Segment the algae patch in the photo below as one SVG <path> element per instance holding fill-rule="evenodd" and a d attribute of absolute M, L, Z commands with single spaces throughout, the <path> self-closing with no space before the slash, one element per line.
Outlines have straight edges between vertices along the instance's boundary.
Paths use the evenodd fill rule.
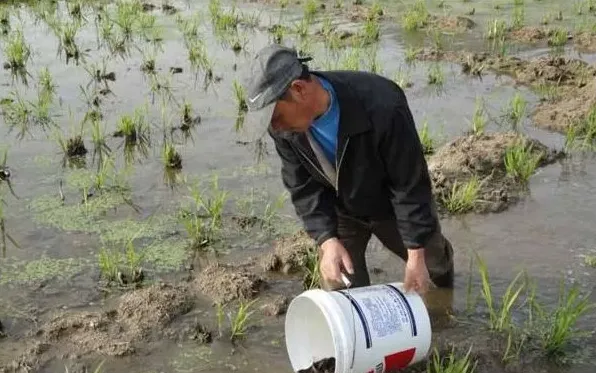
<path fill-rule="evenodd" d="M 81 272 L 90 265 L 90 259 L 74 258 L 56 259 L 50 258 L 45 255 L 38 259 L 30 261 L 18 261 L 8 265 L 1 270 L 0 277 L 0 285 L 13 283 L 21 284 L 42 281 L 55 278 L 62 280 L 67 279 Z"/>
<path fill-rule="evenodd" d="M 169 239 L 170 240 L 161 241 L 155 244 L 150 245 L 143 249 L 144 262 L 151 265 L 156 272 L 161 272 L 174 271 L 180 269 L 189 258 L 190 254 L 189 247 L 191 242 L 189 240 Z"/>

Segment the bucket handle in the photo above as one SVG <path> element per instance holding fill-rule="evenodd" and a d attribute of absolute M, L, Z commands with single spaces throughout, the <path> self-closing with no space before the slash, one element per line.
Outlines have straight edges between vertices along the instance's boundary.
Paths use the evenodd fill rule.
<path fill-rule="evenodd" d="M 350 370 L 352 370 L 354 366 L 355 361 L 356 341 L 356 328 L 355 326 L 356 324 L 354 312 L 354 307 L 352 304 L 350 308 L 351 309 L 352 319 L 353 342 L 352 345 L 352 355 L 350 367 Z M 350 290 L 352 283 L 347 276 L 347 275 L 342 272 L 341 273 L 341 278 L 346 288 L 346 291 L 350 297 L 351 298 Z"/>

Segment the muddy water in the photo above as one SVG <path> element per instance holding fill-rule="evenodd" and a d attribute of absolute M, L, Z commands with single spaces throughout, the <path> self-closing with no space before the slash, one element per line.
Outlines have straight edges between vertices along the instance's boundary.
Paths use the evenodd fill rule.
<path fill-rule="evenodd" d="M 526 269 L 538 283 L 540 295 L 549 303 L 555 302 L 558 281 L 562 276 L 577 281 L 588 290 L 593 290 L 596 270 L 584 266 L 583 255 L 595 254 L 596 239 L 592 233 L 593 207 L 596 203 L 592 187 L 596 182 L 596 168 L 592 159 L 574 157 L 540 170 L 530 181 L 531 195 L 521 203 L 500 214 L 447 219 L 443 221 L 444 230 L 455 246 L 458 275 L 454 302 L 457 310 L 465 308 L 469 250 L 478 250 L 487 261 L 497 293 L 501 293 L 518 270 Z M 58 145 L 36 130 L 33 139 L 18 140 L 1 125 L 0 144 L 10 146 L 8 163 L 13 171 L 13 186 L 20 200 L 7 196 L 6 229 L 20 243 L 20 250 L 9 244 L 6 256 L 0 263 L 0 318 L 8 334 L 17 338 L 36 326 L 33 320 L 45 321 L 55 310 L 103 310 L 112 300 L 97 287 L 99 274 L 96 256 L 101 245 L 97 235 L 60 230 L 38 222 L 29 206 L 41 196 L 58 196 L 58 181 L 70 173 L 60 167 L 61 157 Z M 207 21 L 202 24 L 201 31 L 215 66 L 214 74 L 223 79 L 205 91 L 199 83 L 195 85 L 182 40 L 172 17 L 156 13 L 165 30 L 163 52 L 157 55 L 158 74 L 165 77 L 171 67 L 183 67 L 183 73 L 171 76 L 172 91 L 178 100 L 186 99 L 201 117 L 201 123 L 193 132 L 194 141 L 179 145 L 185 175 L 203 177 L 217 173 L 223 185 L 237 198 L 246 198 L 251 187 L 265 190 L 273 198 L 283 191 L 278 174 L 279 162 L 272 151 L 260 165 L 255 165 L 252 148 L 236 144 L 253 133 L 234 133 L 235 107 L 232 84 L 234 78 L 241 78 L 250 55 L 268 42 L 268 34 L 258 30 L 248 31 L 246 50 L 237 54 L 217 42 Z M 487 74 L 481 80 L 462 75 L 460 65 L 441 63 L 446 79 L 441 91 L 426 85 L 429 62 L 419 62 L 408 68 L 404 61 L 405 50 L 421 40 L 421 36 L 404 33 L 394 20 L 383 24 L 381 39 L 376 48 L 377 60 L 383 74 L 392 78 L 398 69 L 408 69 L 413 86 L 406 91 L 418 125 L 426 121 L 441 143 L 468 130 L 477 95 L 484 97 L 492 116 L 499 116 L 517 88 L 511 79 Z M 237 347 L 219 340 L 210 345 L 201 345 L 194 341 L 163 340 L 139 345 L 135 356 L 107 359 L 104 369 L 113 372 L 194 372 L 263 371 L 290 372 L 283 344 L 283 318 L 258 317 L 256 326 L 249 331 L 247 343 Z M 148 80 L 139 69 L 143 59 L 137 52 L 127 58 L 111 57 L 107 59 L 107 71 L 116 73 L 116 81 L 108 84 L 114 95 L 103 97 L 102 105 L 107 134 L 113 132 L 119 117 L 148 102 L 155 131 L 149 158 L 135 165 L 131 181 L 134 202 L 141 207 L 141 215 L 123 206 L 110 213 L 107 219 L 145 219 L 156 210 L 171 213 L 185 197 L 185 190 L 173 191 L 163 182 L 163 169 L 160 159 L 160 105 L 152 104 Z M 74 123 L 80 123 L 86 107 L 78 87 L 90 81 L 82 67 L 68 64 L 56 57 L 57 40 L 42 23 L 36 26 L 29 10 L 24 5 L 19 12 L 11 7 L 15 26 L 17 12 L 21 16 L 25 36 L 35 53 L 27 68 L 35 77 L 41 67 L 47 66 L 54 77 L 61 105 L 52 108 L 65 135 L 71 128 L 67 109 L 74 113 Z M 499 16 L 493 6 L 472 3 L 477 10 L 472 18 L 478 23 L 476 30 L 454 37 L 452 48 L 481 50 L 485 47 L 481 34 L 488 19 L 511 16 L 511 4 L 502 5 Z M 369 255 L 369 266 L 378 268 L 372 279 L 377 282 L 400 280 L 403 274 L 403 264 L 373 241 Z M 233 262 L 262 254 L 265 245 L 235 238 L 223 260 Z M 545 14 L 557 13 L 562 6 L 556 0 L 526 3 L 526 23 L 538 23 Z M 97 52 L 96 32 L 91 23 L 76 36 L 81 50 L 90 49 L 90 61 L 98 62 L 110 52 Z M 63 373 L 65 364 L 72 372 L 86 363 L 93 367 L 100 359 L 67 359 L 60 356 L 43 367 L 42 371 Z M 175 325 L 190 322 L 196 317 L 216 331 L 215 312 L 205 301 L 192 312 L 175 321 Z M 238 5 L 245 12 L 262 11 L 261 26 L 276 23 L 281 11 L 257 3 Z M 563 136 L 534 128 L 528 118 L 523 130 L 548 145 L 561 148 Z M 296 294 L 301 291 L 300 283 L 283 276 L 271 282 L 271 293 Z M 319 45 L 313 45 L 315 69 L 338 65 Z M 185 276 L 187 271 L 173 271 L 168 269 L 149 272 L 151 279 L 174 280 Z M 184 16 L 201 9 L 206 13 L 206 1 L 196 3 L 172 2 Z M 470 6 L 459 1 L 452 1 L 450 10 L 429 7 L 433 13 L 463 14 Z M 531 57 L 547 54 L 548 50 L 519 45 L 520 56 Z M 0 77 L 3 97 L 13 89 L 9 72 L 5 70 Z M 297 21 L 302 16 L 298 8 L 282 12 L 285 22 Z M 0 363 L 11 362 L 17 352 L 12 345 L 0 354 Z M 559 24 L 568 26 L 574 22 L 572 4 L 561 9 L 567 17 Z M 284 223 L 293 223 L 291 206 L 287 203 L 282 212 Z M 538 99 L 527 89 L 519 87 L 532 106 Z M 578 364 L 573 372 L 591 372 L 594 368 L 587 364 Z M 596 317 L 584 319 L 581 326 L 592 330 Z M 348 28 L 356 25 L 342 17 L 335 17 L 335 21 Z M 387 5 L 388 14 L 399 14 L 403 6 Z M 183 269 L 187 261 L 173 258 L 173 267 Z M 122 140 L 109 138 L 109 145 L 116 150 Z M 582 59 L 594 64 L 596 56 L 581 54 Z M 168 104 L 174 118 L 179 118 L 179 109 Z M 454 329 L 452 339 L 464 341 L 464 337 Z M 158 262 L 164 263 L 165 251 L 158 251 Z M 18 84 L 21 93 L 34 93 Z M 191 261 L 199 270 L 203 260 Z M 363 57 L 362 68 L 366 68 L 368 60 Z M 493 124 L 489 124 L 490 131 L 499 129 Z M 80 198 L 69 192 L 68 199 Z"/>

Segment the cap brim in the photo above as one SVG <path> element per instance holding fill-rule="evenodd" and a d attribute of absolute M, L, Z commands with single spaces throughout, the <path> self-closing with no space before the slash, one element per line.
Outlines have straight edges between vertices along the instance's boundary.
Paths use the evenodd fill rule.
<path fill-rule="evenodd" d="M 276 101 L 274 101 L 258 110 L 245 112 L 244 121 L 242 128 L 250 137 L 254 136 L 258 137 L 262 135 L 267 130 L 270 125 L 275 107 L 276 105 Z"/>

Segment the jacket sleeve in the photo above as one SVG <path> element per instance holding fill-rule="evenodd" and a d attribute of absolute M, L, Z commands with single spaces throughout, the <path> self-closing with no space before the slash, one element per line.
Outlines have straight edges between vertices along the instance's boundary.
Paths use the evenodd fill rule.
<path fill-rule="evenodd" d="M 424 248 L 430 237 L 438 227 L 438 218 L 435 210 L 430 177 L 421 142 L 416 129 L 414 120 L 403 92 L 393 111 L 393 119 L 390 126 L 382 133 L 380 149 L 390 184 L 391 199 L 397 222 L 405 246 L 409 249 Z"/>
<path fill-rule="evenodd" d="M 336 197 L 333 190 L 312 177 L 306 168 L 302 164 L 287 140 L 278 138 L 272 136 L 274 140 L 276 150 L 281 159 L 281 173 L 282 181 L 285 187 L 289 192 L 296 212 L 302 221 L 306 232 L 319 246 L 326 240 L 333 237 L 337 237 L 337 220 L 335 208 L 335 201 Z"/>

